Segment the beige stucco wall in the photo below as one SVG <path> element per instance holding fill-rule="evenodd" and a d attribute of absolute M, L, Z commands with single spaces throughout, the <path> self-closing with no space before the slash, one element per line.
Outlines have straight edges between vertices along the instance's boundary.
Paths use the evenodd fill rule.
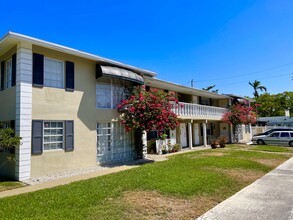
<path fill-rule="evenodd" d="M 16 110 L 16 91 L 15 86 L 13 87 L 11 87 L 2 91 L 0 91 L 0 121 L 2 121 L 15 120 Z M 0 62 L 9 60 L 16 51 L 16 47 L 13 48 L 1 56 L 0 57 Z"/>
<path fill-rule="evenodd" d="M 52 58 L 71 61 L 75 62 L 75 90 L 72 92 L 65 91 L 65 89 L 60 89 L 44 87 L 42 88 L 33 87 L 32 114 L 32 119 L 49 120 L 74 120 L 74 144 L 75 148 L 73 152 L 65 152 L 61 150 L 44 151 L 42 155 L 33 155 L 31 162 L 31 177 L 35 177 L 45 175 L 52 174 L 68 170 L 94 166 L 96 165 L 96 121 L 110 121 L 118 116 L 117 111 L 108 109 L 96 110 L 96 93 L 95 62 L 53 51 L 33 46 L 33 52 L 39 53 Z"/>

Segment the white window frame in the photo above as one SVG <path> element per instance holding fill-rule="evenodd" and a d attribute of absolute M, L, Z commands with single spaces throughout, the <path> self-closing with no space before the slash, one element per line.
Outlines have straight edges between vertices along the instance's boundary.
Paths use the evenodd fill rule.
<path fill-rule="evenodd" d="M 65 81 L 65 65 L 63 60 L 56 59 L 47 57 L 44 57 L 44 86 L 46 87 L 57 88 L 64 89 Z M 62 80 L 61 87 L 49 85 L 47 83 L 49 82 L 46 82 L 46 60 L 50 61 L 54 61 L 62 64 Z"/>
<path fill-rule="evenodd" d="M 4 86 L 5 84 L 4 88 L 6 89 L 12 87 L 12 59 L 10 59 L 6 61 L 5 77 L 4 82 L 5 82 Z"/>
<path fill-rule="evenodd" d="M 116 109 L 116 103 L 114 106 L 114 86 L 117 86 L 118 88 L 118 85 L 114 84 L 112 78 L 110 78 L 110 82 L 109 83 L 105 82 L 99 82 L 97 79 L 96 84 L 96 109 Z M 98 102 L 97 97 L 97 88 L 98 84 L 100 84 L 109 85 L 110 87 L 110 108 L 104 107 L 99 107 L 97 106 Z M 124 89 L 124 92 L 126 88 L 126 86 L 122 84 L 121 87 L 125 88 Z M 126 95 L 125 92 L 123 93 L 124 97 Z"/>
<path fill-rule="evenodd" d="M 64 150 L 65 148 L 65 132 L 64 121 L 46 120 L 47 121 L 43 121 L 43 150 L 46 151 L 55 151 Z M 53 122 L 58 123 L 62 123 L 62 128 L 59 127 L 51 128 L 52 127 L 48 128 L 45 127 L 45 123 L 51 123 Z M 59 144 L 62 143 L 62 148 L 55 148 L 45 149 L 45 144 Z M 62 141 L 55 141 L 45 142 L 45 137 L 61 137 L 62 135 Z M 47 135 L 49 134 L 45 134 L 45 129 L 50 130 L 60 130 L 62 129 L 62 134 L 56 134 L 58 133 L 51 135 L 53 134 Z"/>
<path fill-rule="evenodd" d="M 112 147 L 112 142 L 113 126 L 111 122 L 97 122 L 96 125 L 96 133 L 97 139 L 96 138 L 97 148 L 98 150 L 98 137 L 102 137 L 107 136 L 107 138 L 108 140 L 102 142 L 107 142 L 107 151 L 111 151 Z M 104 130 L 108 132 L 105 134 L 102 133 L 104 132 L 99 132 L 98 134 L 98 130 L 101 131 L 103 131 Z M 97 152 L 97 156 L 101 156 L 102 154 L 101 152 Z M 105 126 L 103 125 L 107 124 L 107 126 Z M 101 125 L 103 126 L 99 126 L 100 125 Z"/>
<path fill-rule="evenodd" d="M 133 134 L 125 132 L 123 125 L 118 122 L 101 121 L 97 121 L 99 122 L 96 122 L 96 135 L 97 153 L 97 157 L 101 157 L 105 155 L 103 154 L 109 154 L 106 156 L 111 157 L 108 162 L 118 161 L 122 159 L 128 159 L 130 158 L 128 154 L 128 153 L 133 154 L 135 149 L 134 144 Z M 98 146 L 99 144 L 98 137 L 104 137 L 106 136 L 108 137 L 106 141 L 102 141 L 107 144 L 107 146 L 104 152 L 100 148 L 101 152 L 98 152 Z M 118 142 L 121 141 L 123 150 L 122 152 L 116 151 L 118 150 L 116 144 L 116 142 Z M 121 129 L 122 127 L 123 131 L 119 131 L 120 136 L 115 133 L 115 129 L 118 129 L 116 130 Z M 127 145 L 131 145 L 133 149 L 129 151 L 127 151 Z M 103 131 L 103 130 L 107 130 L 107 134 L 102 134 L 104 133 L 100 131 L 98 135 L 98 130 Z M 116 155 L 118 154 L 123 155 L 122 158 L 117 158 Z M 100 146 L 102 146 L 102 143 L 100 143 Z M 103 125 L 107 124 L 107 126 Z M 121 147 L 120 145 L 120 149 L 121 151 Z M 116 127 L 115 125 L 116 122 Z M 101 126 L 98 125 L 100 124 Z"/>

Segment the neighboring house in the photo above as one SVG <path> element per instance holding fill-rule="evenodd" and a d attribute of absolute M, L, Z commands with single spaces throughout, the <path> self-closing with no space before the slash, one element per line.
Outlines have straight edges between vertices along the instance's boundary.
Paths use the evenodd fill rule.
<path fill-rule="evenodd" d="M 175 92 L 183 107 L 173 108 L 180 120 L 180 128 L 170 132 L 169 136 L 173 143 L 179 143 L 184 147 L 190 147 L 198 145 L 207 145 L 211 139 L 216 138 L 220 135 L 230 136 L 231 127 L 221 122 L 222 113 L 228 111 L 227 106 L 232 102 L 230 97 L 179 85 L 154 78 L 155 73 L 77 50 L 16 33 L 10 32 L 0 40 L 0 104 L 0 121 L 5 122 L 5 126 L 15 127 L 16 135 L 22 137 L 22 144 L 15 149 L 15 162 L 5 162 L 9 152 L 1 152 L 0 157 L 0 175 L 6 175 L 19 180 L 23 180 L 81 168 L 92 167 L 101 163 L 108 163 L 136 158 L 133 134 L 124 132 L 124 127 L 117 121 L 118 115 L 115 105 L 128 96 L 133 86 L 145 84 L 147 88 L 152 87 Z M 148 134 L 149 140 L 158 134 L 156 130 Z"/>
<path fill-rule="evenodd" d="M 277 116 L 273 117 L 259 117 L 257 120 L 257 124 L 259 125 L 270 126 L 287 127 L 293 127 L 293 117 L 287 116 Z"/>

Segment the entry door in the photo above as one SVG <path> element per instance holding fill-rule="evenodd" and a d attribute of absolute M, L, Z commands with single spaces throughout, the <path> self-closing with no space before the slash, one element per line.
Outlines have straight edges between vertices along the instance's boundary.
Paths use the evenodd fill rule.
<path fill-rule="evenodd" d="M 182 147 L 187 147 L 187 137 L 186 124 L 184 123 L 180 123 L 180 142 Z"/>
<path fill-rule="evenodd" d="M 194 145 L 199 145 L 200 144 L 199 129 L 199 125 L 200 124 L 196 123 L 192 125 L 195 126 L 193 128 L 194 136 L 193 134 L 194 138 Z"/>
<path fill-rule="evenodd" d="M 224 123 L 220 123 L 220 134 L 221 136 L 225 136 L 229 137 L 229 132 L 228 125 Z"/>

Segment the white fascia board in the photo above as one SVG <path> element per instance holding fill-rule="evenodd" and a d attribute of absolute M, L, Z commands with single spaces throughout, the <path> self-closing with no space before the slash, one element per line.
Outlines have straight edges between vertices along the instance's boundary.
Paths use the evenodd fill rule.
<path fill-rule="evenodd" d="M 213 93 L 208 91 L 206 91 L 199 89 L 194 88 L 185 86 L 175 83 L 167 81 L 162 80 L 157 78 L 151 77 L 144 77 L 145 79 L 145 84 L 148 81 L 152 82 L 150 81 L 157 82 L 163 84 L 165 84 L 168 88 L 175 87 L 182 89 L 186 91 L 186 93 L 191 92 L 196 92 L 204 94 L 208 97 L 211 97 L 219 99 L 231 99 L 231 97 L 225 95 Z"/>
<path fill-rule="evenodd" d="M 0 39 L 0 43 L 9 37 L 21 40 L 30 42 L 33 44 L 45 47 L 56 50 L 62 52 L 77 56 L 92 60 L 97 61 L 103 62 L 118 66 L 132 70 L 152 77 L 157 75 L 157 74 L 151 71 L 146 70 L 142 69 L 116 61 L 105 58 L 95 55 L 78 50 L 68 47 L 57 44 L 42 40 L 32 37 L 17 33 L 11 32 L 9 32 Z"/>

